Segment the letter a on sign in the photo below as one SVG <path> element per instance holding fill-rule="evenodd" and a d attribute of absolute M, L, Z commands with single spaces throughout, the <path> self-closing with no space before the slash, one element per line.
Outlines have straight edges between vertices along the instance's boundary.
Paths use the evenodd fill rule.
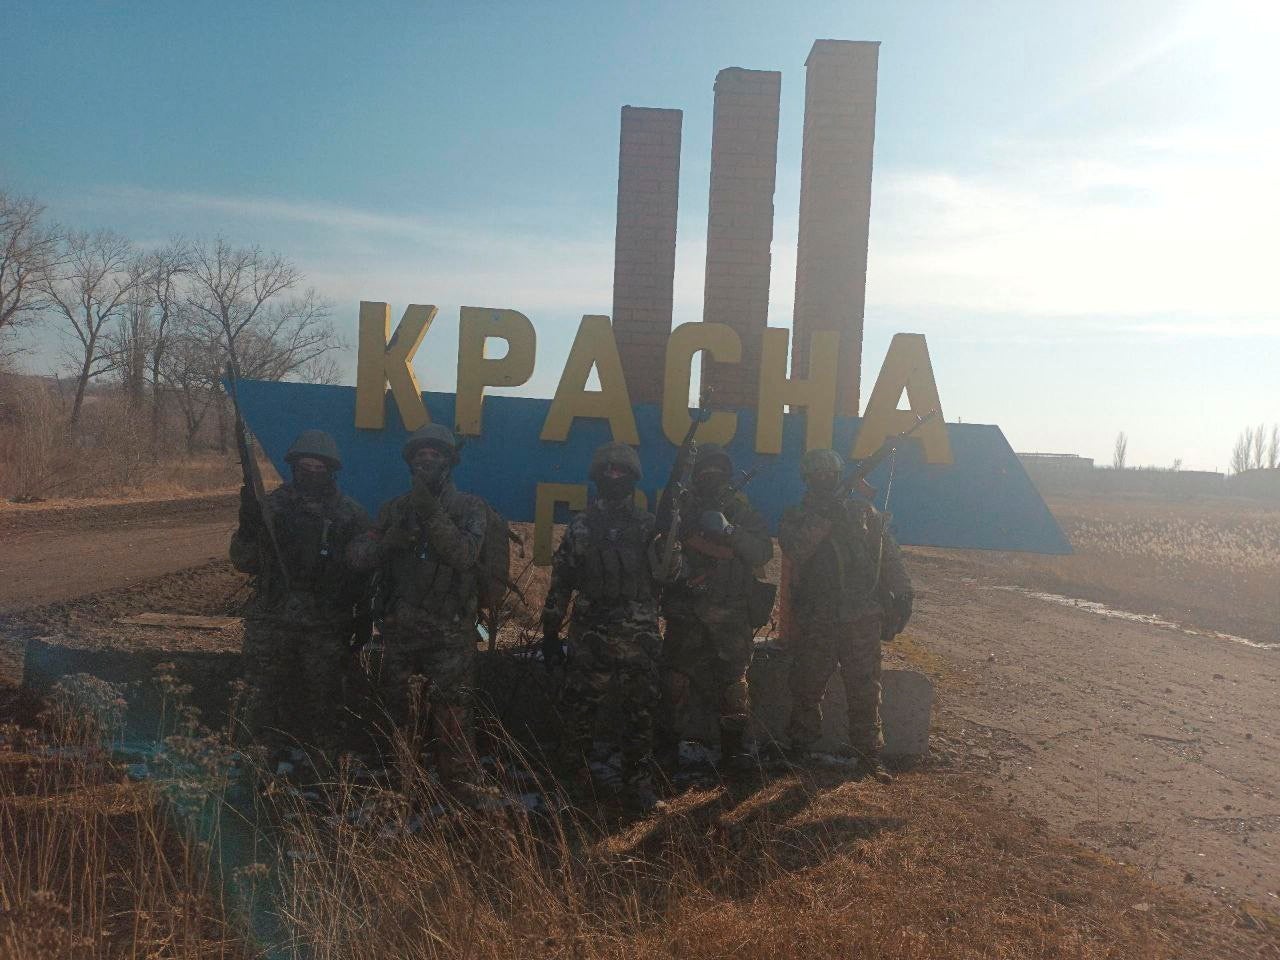
<path fill-rule="evenodd" d="M 862 459 L 874 453 L 889 436 L 909 430 L 919 418 L 936 411 L 939 415 L 920 427 L 915 436 L 922 444 L 926 462 L 933 464 L 949 464 L 953 461 L 947 428 L 943 420 L 940 400 L 924 335 L 900 333 L 894 336 L 867 404 L 851 456 L 855 459 Z M 898 400 L 905 390 L 910 410 L 898 410 Z"/>
<path fill-rule="evenodd" d="M 635 445 L 640 441 L 614 334 L 608 316 L 584 315 L 539 437 L 545 441 L 566 441 L 574 419 L 580 417 L 608 419 L 614 441 Z M 596 369 L 601 387 L 600 391 L 587 391 L 586 385 L 593 367 Z"/>
<path fill-rule="evenodd" d="M 411 365 L 413 357 L 437 313 L 435 305 L 409 305 L 394 333 L 390 334 L 390 309 L 386 303 L 362 301 L 360 305 L 355 427 L 365 429 L 382 429 L 385 425 L 385 392 L 389 384 L 405 429 L 412 431 L 430 423 L 430 417 L 421 396 L 421 390 Z"/>

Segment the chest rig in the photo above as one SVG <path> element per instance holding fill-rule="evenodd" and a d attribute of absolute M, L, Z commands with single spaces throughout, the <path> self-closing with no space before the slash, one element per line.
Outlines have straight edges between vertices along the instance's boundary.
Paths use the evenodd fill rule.
<path fill-rule="evenodd" d="M 846 505 L 843 515 L 832 524 L 831 532 L 804 566 L 797 591 L 805 605 L 833 608 L 845 616 L 871 602 L 879 580 L 878 561 L 880 527 L 868 511 Z"/>
<path fill-rule="evenodd" d="M 645 515 L 633 508 L 624 512 L 612 513 L 598 507 L 592 507 L 586 514 L 587 538 L 582 550 L 580 591 L 591 603 L 606 605 L 652 598 L 653 592 L 647 557 L 649 526 L 645 521 Z"/>
<path fill-rule="evenodd" d="M 448 618 L 475 610 L 478 587 L 478 579 L 474 568 L 461 569 L 450 564 L 428 543 L 424 526 L 406 502 L 400 522 L 411 527 L 417 534 L 413 547 L 399 551 L 390 558 L 390 599 L 403 601 L 414 607 L 430 611 L 434 615 Z M 452 497 L 442 507 L 452 522 L 458 520 L 458 509 Z"/>

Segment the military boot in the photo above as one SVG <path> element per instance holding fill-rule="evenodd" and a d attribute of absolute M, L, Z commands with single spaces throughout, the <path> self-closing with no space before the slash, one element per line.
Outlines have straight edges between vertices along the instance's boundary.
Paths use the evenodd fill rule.
<path fill-rule="evenodd" d="M 657 795 L 654 790 L 651 778 L 647 772 L 630 775 L 623 783 L 619 795 L 619 800 L 624 808 L 629 812 L 640 815 L 644 815 L 665 810 L 667 806 Z"/>
<path fill-rule="evenodd" d="M 887 784 L 892 783 L 894 778 L 884 765 L 878 752 L 868 752 L 859 756 L 854 768 L 854 775 L 859 779 L 869 779 L 881 784 Z"/>
<path fill-rule="evenodd" d="M 680 766 L 680 741 L 678 737 L 663 734 L 656 738 L 654 749 L 654 761 L 661 772 L 670 779 L 678 774 Z"/>
<path fill-rule="evenodd" d="M 720 757 L 719 770 L 722 775 L 737 776 L 748 774 L 754 770 L 756 765 L 754 759 L 744 746 L 744 735 L 741 730 L 722 728 L 720 732 Z"/>

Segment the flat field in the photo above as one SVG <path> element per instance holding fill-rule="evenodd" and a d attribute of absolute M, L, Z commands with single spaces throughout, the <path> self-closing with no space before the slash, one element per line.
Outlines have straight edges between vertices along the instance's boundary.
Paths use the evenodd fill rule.
<path fill-rule="evenodd" d="M 1074 555 L 1059 557 L 997 552 L 917 550 L 919 554 L 971 565 L 975 574 L 1038 590 L 1099 602 L 1123 610 L 1159 616 L 1202 630 L 1228 633 L 1262 643 L 1280 643 L 1280 503 L 1222 499 L 1175 502 L 1138 498 L 1059 498 L 1049 498 L 1049 506 L 1073 545 Z"/>
<path fill-rule="evenodd" d="M 287 795 L 272 797 L 267 841 L 229 876 L 220 876 L 219 846 L 192 842 L 181 803 L 218 791 L 218 735 L 179 742 L 187 764 L 176 795 L 126 778 L 127 769 L 92 751 L 53 749 L 38 737 L 84 737 L 56 709 L 40 734 L 0 731 L 0 957 L 260 956 L 264 935 L 240 907 L 242 889 L 286 862 L 282 922 L 267 939 L 289 936 L 277 957 L 641 957 L 1280 958 L 1280 653 L 1204 634 L 1216 632 L 1275 642 L 1280 513 L 1257 505 L 1058 500 L 1051 504 L 1078 550 L 1067 559 L 911 549 L 908 561 L 920 593 L 913 624 L 885 651 L 889 665 L 922 668 L 938 685 L 932 756 L 887 787 L 850 780 L 838 769 L 775 771 L 759 780 L 677 795 L 668 813 L 633 823 L 606 803 L 588 819 L 443 818 L 407 832 L 331 819 Z M 14 572 L 49 563 L 59 574 L 53 589 L 13 576 L 0 590 L 11 668 L 32 632 L 127 648 L 147 642 L 146 628 L 122 626 L 119 617 L 145 610 L 223 615 L 244 593 L 244 582 L 218 560 L 235 515 L 233 498 L 189 503 L 129 507 L 115 519 L 71 509 L 0 521 Z M 1090 600 L 1194 628 L 1112 617 L 1038 597 L 1036 591 Z M 546 573 L 533 570 L 525 577 L 531 610 L 539 606 Z M 89 543 L 100 564 L 76 564 L 77 543 Z M 203 642 L 194 636 L 163 638 L 168 649 Z M 0 702 L 30 708 L 10 689 Z"/>

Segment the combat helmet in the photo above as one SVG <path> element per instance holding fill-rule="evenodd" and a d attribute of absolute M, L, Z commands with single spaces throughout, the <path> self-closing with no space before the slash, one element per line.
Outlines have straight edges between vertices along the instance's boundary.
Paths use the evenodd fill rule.
<path fill-rule="evenodd" d="M 731 457 L 722 445 L 714 442 L 698 443 L 696 450 L 696 457 L 695 474 L 715 463 L 719 463 L 726 473 L 733 474 L 733 463 Z"/>
<path fill-rule="evenodd" d="M 810 450 L 805 453 L 800 462 L 799 470 L 803 479 L 815 473 L 826 471 L 842 474 L 844 470 L 844 462 L 838 453 L 828 448 Z"/>
<path fill-rule="evenodd" d="M 588 473 L 590 478 L 594 480 L 598 478 L 609 465 L 619 466 L 631 472 L 636 480 L 642 479 L 642 472 L 640 459 L 634 449 L 626 444 L 614 441 L 603 445 L 596 449 L 591 460 Z"/>
<path fill-rule="evenodd" d="M 433 445 L 452 451 L 453 463 L 457 463 L 459 459 L 456 437 L 450 429 L 441 424 L 430 423 L 415 431 L 408 437 L 402 448 L 402 456 L 406 463 L 411 463 L 414 455 L 422 446 Z"/>
<path fill-rule="evenodd" d="M 334 471 L 341 469 L 342 463 L 337 444 L 328 433 L 317 429 L 308 429 L 299 434 L 286 453 L 284 458 L 286 463 L 293 464 L 295 460 L 306 457 L 318 459 L 324 462 Z"/>

